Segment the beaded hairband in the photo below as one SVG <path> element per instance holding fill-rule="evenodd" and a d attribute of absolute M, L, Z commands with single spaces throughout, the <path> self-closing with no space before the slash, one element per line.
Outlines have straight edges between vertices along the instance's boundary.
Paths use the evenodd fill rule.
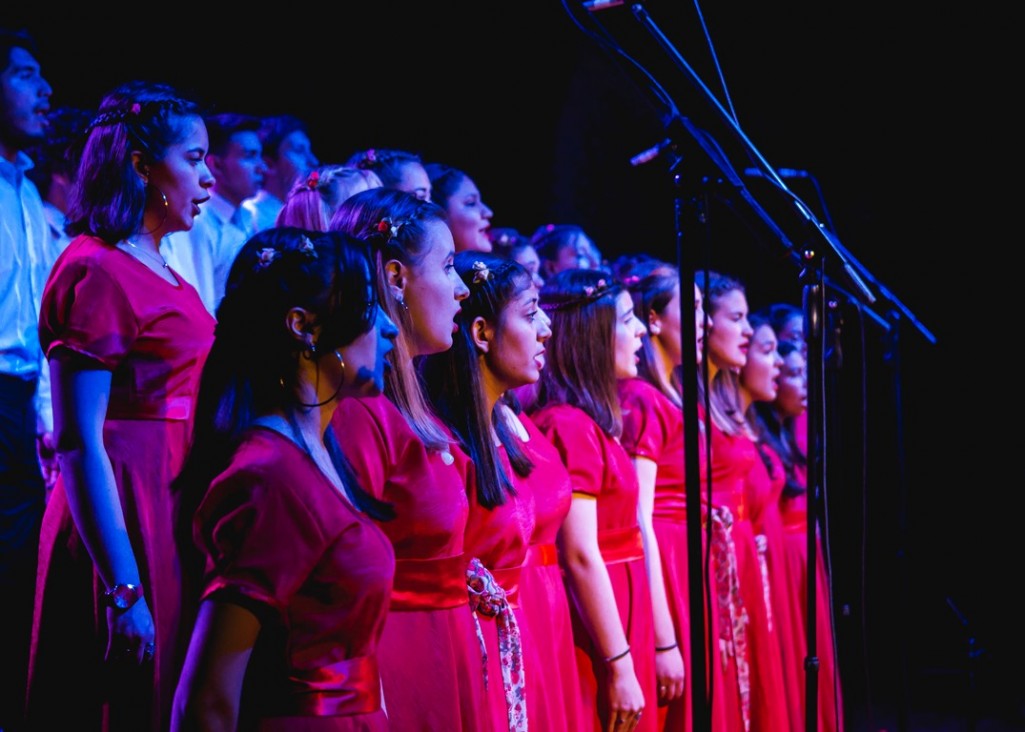
<path fill-rule="evenodd" d="M 151 113 L 166 107 L 172 109 L 180 107 L 181 102 L 171 99 L 148 102 L 134 102 L 127 109 L 123 108 L 111 109 L 100 113 L 91 121 L 86 129 L 87 133 L 96 127 L 105 126 L 121 123 L 134 118 L 138 118 L 144 111 Z"/>
<path fill-rule="evenodd" d="M 566 300 L 557 303 L 543 302 L 538 305 L 546 312 L 560 311 L 587 304 L 596 300 L 606 293 L 610 287 L 610 282 L 604 278 L 601 278 L 593 285 L 584 286 L 580 296 L 570 300 Z"/>

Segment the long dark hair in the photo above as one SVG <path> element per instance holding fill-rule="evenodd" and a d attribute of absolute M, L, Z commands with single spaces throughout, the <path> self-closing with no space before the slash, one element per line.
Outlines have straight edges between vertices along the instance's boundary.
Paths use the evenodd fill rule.
<path fill-rule="evenodd" d="M 203 116 L 197 103 L 182 97 L 169 85 L 140 81 L 133 81 L 120 86 L 105 96 L 86 133 L 75 182 L 71 191 L 65 230 L 71 236 L 87 233 L 113 244 L 137 232 L 142 225 L 146 201 L 146 186 L 133 167 L 132 151 L 141 151 L 145 163 L 152 164 L 162 160 L 170 147 L 182 141 L 187 131 L 186 123 L 190 118 Z"/>
<path fill-rule="evenodd" d="M 708 386 L 708 402 L 712 421 L 725 433 L 732 436 L 739 434 L 746 429 L 745 415 L 739 401 L 739 375 L 728 369 L 717 369 Z M 735 291 L 746 294 L 745 285 L 739 280 L 729 275 L 713 271 L 706 271 L 700 281 L 706 312 L 711 322 L 726 296 Z"/>
<path fill-rule="evenodd" d="M 473 322 L 479 316 L 494 326 L 498 325 L 503 311 L 512 299 L 532 285 L 531 275 L 522 265 L 501 256 L 474 251 L 464 251 L 455 256 L 456 270 L 470 291 L 457 318 L 459 333 L 454 339 L 452 349 L 425 357 L 422 362 L 422 371 L 427 390 L 436 411 L 458 438 L 475 465 L 479 503 L 488 508 L 505 503 L 507 494 L 515 493 L 513 485 L 502 466 L 498 451 L 490 437 L 493 425 L 515 471 L 522 476 L 530 475 L 533 465 L 501 414 L 502 402 L 497 403 L 489 414 L 485 408 L 487 403 L 479 353 L 473 340 Z M 479 266 L 484 266 L 487 276 L 481 276 Z"/>
<path fill-rule="evenodd" d="M 191 549 L 191 519 L 211 481 L 225 469 L 246 432 L 260 416 L 279 411 L 290 415 L 297 405 L 295 395 L 297 363 L 302 345 L 284 328 L 287 311 L 298 306 L 314 313 L 321 328 L 317 351 L 332 359 L 334 349 L 346 345 L 373 327 L 376 303 L 366 245 L 339 232 L 321 233 L 289 227 L 264 229 L 249 240 L 239 252 L 230 270 L 225 295 L 217 310 L 215 338 L 202 370 L 190 449 L 182 470 L 172 486 L 180 495 L 180 511 L 176 522 L 180 545 Z M 354 505 L 376 517 L 387 518 L 385 504 L 378 502 L 359 488 L 347 463 L 339 461 L 341 453 L 329 438 L 325 443 Z"/>
<path fill-rule="evenodd" d="M 549 404 L 568 404 L 579 408 L 588 414 L 609 437 L 619 437 L 622 431 L 622 422 L 615 369 L 616 300 L 623 289 L 623 285 L 601 270 L 568 269 L 558 273 L 546 281 L 540 293 L 540 305 L 552 319 L 552 336 L 547 345 L 547 363 L 542 373 L 534 409 L 539 409 Z"/>

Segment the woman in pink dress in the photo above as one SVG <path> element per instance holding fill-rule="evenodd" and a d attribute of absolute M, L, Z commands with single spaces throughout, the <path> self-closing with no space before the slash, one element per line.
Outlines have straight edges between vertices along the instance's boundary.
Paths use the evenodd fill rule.
<path fill-rule="evenodd" d="M 783 661 L 772 617 L 771 587 L 766 580 L 764 554 L 766 543 L 756 538 L 746 484 L 752 470 L 760 459 L 752 430 L 745 417 L 745 407 L 739 383 L 740 374 L 748 358 L 753 331 L 748 319 L 749 310 L 743 284 L 734 278 L 711 271 L 703 285 L 705 307 L 712 325 L 708 337 L 708 373 L 710 416 L 712 505 L 716 508 L 727 540 L 734 548 L 736 581 L 729 602 L 720 601 L 721 626 L 732 624 L 735 652 L 740 654 L 745 646 L 749 663 L 738 669 L 739 691 L 746 728 L 758 731 L 785 732 L 790 726 L 786 696 Z"/>
<path fill-rule="evenodd" d="M 552 544 L 568 508 L 569 478 L 553 449 L 523 415 L 518 415 L 503 398 L 513 389 L 537 382 L 544 364 L 545 344 L 551 334 L 548 320 L 538 306 L 538 291 L 528 271 L 516 262 L 496 255 L 469 251 L 456 254 L 456 269 L 470 290 L 459 317 L 460 331 L 451 350 L 425 359 L 423 372 L 435 406 L 474 463 L 475 485 L 470 497 L 471 511 L 466 544 L 468 556 L 479 558 L 505 595 L 500 614 L 493 618 L 478 612 L 488 650 L 490 691 L 498 696 L 492 710 L 507 712 L 495 721 L 498 729 L 572 730 L 578 725 L 575 658 L 566 594 L 551 592 L 550 579 L 561 585 L 553 545 L 547 558 L 536 552 L 532 572 L 526 566 L 537 527 L 537 505 L 545 508 L 546 533 Z M 519 634 L 521 653 L 517 656 L 515 632 Z M 542 474 L 554 464 L 561 470 Z M 564 495 L 565 511 L 559 507 Z"/>
<path fill-rule="evenodd" d="M 454 270 L 454 244 L 442 208 L 405 192 L 382 187 L 356 194 L 341 204 L 330 227 L 369 241 L 375 254 L 380 303 L 400 328 L 383 395 L 343 398 L 332 420 L 332 428 L 361 485 L 376 498 L 391 506 L 395 518 L 380 523 L 396 553 L 396 571 L 391 603 L 378 654 L 391 730 L 449 730 L 475 732 L 492 728 L 492 717 L 482 671 L 482 656 L 473 615 L 468 603 L 467 565 L 470 558 L 464 554 L 465 529 L 469 513 L 468 484 L 473 467 L 429 405 L 414 364 L 415 358 L 451 349 L 457 314 L 469 291 Z"/>
<path fill-rule="evenodd" d="M 748 477 L 746 497 L 756 534 L 766 549 L 759 555 L 763 563 L 763 576 L 771 602 L 773 632 L 779 645 L 783 665 L 784 687 L 789 718 L 794 721 L 804 719 L 800 692 L 803 685 L 802 665 L 804 659 L 799 657 L 799 638 L 794 634 L 795 616 L 801 609 L 796 606 L 785 561 L 785 531 L 779 504 L 786 479 L 782 460 L 772 445 L 761 438 L 755 418 L 755 404 L 774 402 L 778 393 L 778 382 L 783 362 L 777 348 L 778 344 L 774 329 L 762 313 L 752 313 L 749 318 L 753 331 L 747 359 L 739 378 L 740 396 L 750 428 L 755 436 L 759 458 Z"/>
<path fill-rule="evenodd" d="M 648 325 L 636 378 L 619 381 L 619 394 L 623 417 L 623 434 L 621 441 L 634 462 L 640 488 L 641 530 L 652 536 L 646 545 L 659 548 L 656 562 L 649 558 L 656 636 L 656 671 L 658 679 L 660 730 L 692 730 L 693 720 L 690 662 L 690 605 L 682 398 L 675 378 L 683 358 L 680 321 L 681 307 L 679 278 L 674 267 L 661 265 L 665 268 L 641 278 L 629 276 L 627 280 L 638 318 Z M 694 284 L 695 349 L 688 356 L 701 360 L 705 328 L 705 317 L 700 289 Z M 716 704 L 720 711 L 711 715 L 713 729 L 727 729 L 722 704 Z M 713 689 L 721 689 L 723 681 L 713 681 Z M 720 668 L 718 663 L 708 666 L 715 673 Z M 716 693 L 712 699 L 719 701 L 722 693 Z"/>
<path fill-rule="evenodd" d="M 319 234 L 289 227 L 265 229 L 249 240 L 235 258 L 218 311 L 217 334 L 202 374 L 191 452 L 175 485 L 182 493 L 181 531 L 190 528 L 203 564 L 199 610 L 175 699 L 171 729 L 330 730 L 340 732 L 387 730 L 376 651 L 386 615 L 394 570 L 394 553 L 386 536 L 367 514 L 383 517 L 387 509 L 361 490 L 327 429 L 339 397 L 380 393 L 384 383 L 385 358 L 398 331 L 376 302 L 366 246 L 340 233 Z"/>
<path fill-rule="evenodd" d="M 630 458 L 619 442 L 622 425 L 615 380 L 635 377 L 643 327 L 636 318 L 628 291 L 600 270 L 565 270 L 548 280 L 541 292 L 541 305 L 552 319 L 553 334 L 548 345 L 548 362 L 542 373 L 535 412 L 531 416 L 558 451 L 571 476 L 573 491 L 570 509 L 559 536 L 559 548 L 572 601 L 580 690 L 585 715 L 580 730 L 657 730 L 654 629 L 644 548 L 638 521 L 638 483 Z"/>
<path fill-rule="evenodd" d="M 180 662 L 178 643 L 181 601 L 179 558 L 172 529 L 175 505 L 170 486 L 184 459 L 200 370 L 213 337 L 214 323 L 196 292 L 159 256 L 159 243 L 167 233 L 190 230 L 214 180 L 205 163 L 207 132 L 197 107 L 164 85 L 133 81 L 107 94 L 89 127 L 68 214 L 68 232 L 75 237 L 55 263 L 41 298 L 40 341 L 51 368 L 55 434 L 61 474 L 43 518 L 31 651 L 27 711 L 29 728 L 42 729 L 166 730 Z"/>
<path fill-rule="evenodd" d="M 784 528 L 784 556 L 792 602 L 796 610 L 791 633 L 795 640 L 798 668 L 801 721 L 805 715 L 805 676 L 804 661 L 807 654 L 807 592 L 808 584 L 807 523 L 808 509 L 806 452 L 799 431 L 807 412 L 807 378 L 803 342 L 780 340 L 778 350 L 783 360 L 776 399 L 770 403 L 755 403 L 754 408 L 754 424 L 761 440 L 779 456 L 785 477 L 780 506 Z M 843 729 L 843 709 L 840 679 L 835 654 L 831 589 L 821 538 L 816 531 L 816 654 L 819 660 L 817 709 L 818 729 L 822 732 L 835 732 Z"/>

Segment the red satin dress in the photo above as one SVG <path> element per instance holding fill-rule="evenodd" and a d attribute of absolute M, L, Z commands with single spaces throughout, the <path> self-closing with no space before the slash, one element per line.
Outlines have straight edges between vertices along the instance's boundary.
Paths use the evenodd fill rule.
<path fill-rule="evenodd" d="M 816 595 L 816 655 L 819 660 L 817 709 L 818 729 L 822 732 L 842 732 L 844 718 L 842 687 L 834 646 L 835 638 L 832 614 L 832 590 L 820 532 L 816 530 Z M 803 725 L 805 696 L 804 658 L 807 654 L 807 599 L 808 577 L 807 527 L 808 517 L 808 494 L 804 492 L 793 496 L 783 496 L 780 500 L 780 509 L 785 532 L 784 554 L 792 596 L 791 601 L 800 612 L 795 613 L 792 634 L 798 645 L 797 657 L 801 682 L 800 697 Z M 806 484 L 807 478 L 805 470 L 800 469 L 797 476 Z M 806 432 L 802 442 L 807 442 Z M 806 431 L 806 419 L 802 425 Z"/>
<path fill-rule="evenodd" d="M 751 730 L 758 732 L 788 732 L 790 728 L 780 647 L 772 623 L 771 593 L 763 574 L 765 543 L 757 540 L 746 493 L 746 480 L 759 458 L 755 442 L 743 435 L 729 436 L 712 424 L 712 504 L 720 514 L 712 520 L 720 521 L 734 549 L 739 598 L 734 591 L 726 598 L 720 589 L 719 612 L 723 627 L 732 622 L 734 656 L 737 661 L 737 675 L 741 709 L 747 716 Z M 740 654 L 742 645 L 746 645 L 748 663 L 745 670 Z"/>
<path fill-rule="evenodd" d="M 530 664 L 526 679 L 529 727 L 532 732 L 561 732 L 579 729 L 582 717 L 577 666 L 569 601 L 559 561 L 556 539 L 570 507 L 572 488 L 570 476 L 554 447 L 526 414 L 519 414 L 529 438 L 520 444 L 535 466 L 528 477 L 511 474 L 518 489 L 524 483 L 534 498 L 534 527 L 520 579 L 520 607 L 525 615 L 531 638 L 530 648 L 540 651 L 540 662 Z"/>
<path fill-rule="evenodd" d="M 764 538 L 765 550 L 760 556 L 765 592 L 770 601 L 772 631 L 779 645 L 788 718 L 798 727 L 804 716 L 801 690 L 803 686 L 803 658 L 800 639 L 795 633 L 796 615 L 800 613 L 787 564 L 785 554 L 786 533 L 780 508 L 780 501 L 786 479 L 783 463 L 778 454 L 767 444 L 762 443 L 758 446 L 759 456 L 747 478 L 746 497 L 756 535 Z"/>
<path fill-rule="evenodd" d="M 521 604 L 521 577 L 535 523 L 535 503 L 531 484 L 517 479 L 504 447 L 499 447 L 499 455 L 502 468 L 508 477 L 515 482 L 515 495 L 506 495 L 504 503 L 488 508 L 480 504 L 475 477 L 468 482 L 470 512 L 467 524 L 465 550 L 468 557 L 477 558 L 505 594 L 497 614 L 479 610 L 475 613 L 483 646 L 486 650 L 489 704 L 492 715 L 492 728 L 496 732 L 528 729 L 530 702 L 525 680 L 537 672 L 541 660 L 530 634 L 530 627 Z"/>
<path fill-rule="evenodd" d="M 253 611 L 261 621 L 261 633 L 249 661 L 242 693 L 240 728 L 272 732 L 383 732 L 390 727 L 382 707 L 377 648 L 387 613 L 395 562 L 391 543 L 376 524 L 357 510 L 324 475 L 310 457 L 291 440 L 273 430 L 257 426 L 246 435 L 226 470 L 214 479 L 194 518 L 194 537 L 206 559 L 202 598 L 235 603 Z"/>
<path fill-rule="evenodd" d="M 638 484 L 632 461 L 617 439 L 607 436 L 584 411 L 569 405 L 549 405 L 534 413 L 532 419 L 553 444 L 570 474 L 574 492 L 597 499 L 598 542 L 610 577 L 619 613 L 631 650 L 635 672 L 644 694 L 647 713 L 643 715 L 636 729 L 653 732 L 658 729 L 657 700 L 654 660 L 654 634 L 651 601 L 642 541 L 637 516 Z M 610 716 L 607 695 L 607 668 L 602 650 L 596 648 L 574 605 L 573 614 L 581 697 L 585 716 L 581 729 L 607 730 Z"/>
<path fill-rule="evenodd" d="M 146 599 L 157 630 L 153 663 L 104 662 L 108 627 L 102 597 L 108 586 L 99 576 L 72 518 L 62 478 L 58 480 L 44 514 L 41 537 L 29 674 L 28 717 L 32 729 L 148 730 L 164 732 L 170 724 L 170 711 L 190 624 L 182 619 L 181 565 L 173 534 L 176 499 L 169 487 L 182 466 L 191 430 L 194 403 L 203 363 L 213 340 L 214 322 L 194 288 L 179 277 L 179 285 L 169 283 L 133 256 L 97 238 L 83 235 L 73 240 L 55 262 L 42 296 L 39 330 L 43 350 L 49 357 L 62 348 L 89 359 L 96 368 L 111 371 L 111 386 L 103 436 Z"/>
<path fill-rule="evenodd" d="M 656 388 L 641 378 L 619 381 L 619 394 L 623 417 L 622 444 L 631 457 L 652 460 L 657 466 L 654 500 L 653 524 L 661 557 L 663 578 L 677 639 L 685 664 L 685 691 L 683 697 L 658 708 L 660 729 L 670 732 L 690 732 L 693 727 L 691 668 L 692 664 L 688 551 L 684 423 L 682 410 Z M 713 730 L 726 730 L 740 721 L 736 713 L 731 718 L 727 699 L 736 700 L 735 679 L 732 693 L 725 693 L 726 682 L 717 651 L 713 654 L 701 649 L 704 656 L 713 655 L 715 662 L 707 664 L 706 678 L 713 691 L 708 712 Z M 719 638 L 717 617 L 705 617 L 706 631 Z M 704 450 L 699 449 L 699 475 L 703 485 L 707 474 Z M 707 527 L 707 509 L 703 507 L 701 513 L 702 525 Z"/>
<path fill-rule="evenodd" d="M 481 652 L 468 599 L 464 540 L 469 508 L 467 493 L 469 462 L 454 443 L 446 453 L 427 450 L 394 404 L 384 395 L 342 399 L 332 419 L 332 430 L 364 490 L 394 506 L 395 518 L 379 524 L 394 546 L 396 567 L 391 603 L 378 651 L 386 709 L 392 730 L 413 731 L 451 730 L 473 732 L 490 728 L 492 718 L 483 678 Z"/>

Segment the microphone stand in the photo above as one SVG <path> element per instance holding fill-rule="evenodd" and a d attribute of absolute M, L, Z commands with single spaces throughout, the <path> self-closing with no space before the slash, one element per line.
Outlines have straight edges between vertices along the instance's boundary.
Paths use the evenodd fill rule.
<path fill-rule="evenodd" d="M 824 372 L 822 368 L 807 368 L 808 386 L 808 444 L 807 518 L 806 545 L 807 561 L 805 617 L 805 631 L 806 653 L 804 661 L 805 679 L 805 710 L 804 730 L 817 730 L 818 696 L 817 690 L 819 665 L 816 629 L 817 608 L 816 581 L 817 537 L 816 533 L 818 510 L 820 503 L 819 486 L 824 485 L 825 471 L 824 448 Z M 825 318 L 823 288 L 824 258 L 810 248 L 805 254 L 809 264 L 800 275 L 804 282 L 802 300 L 805 322 L 805 335 L 808 351 L 807 364 L 824 364 Z"/>
<path fill-rule="evenodd" d="M 785 249 L 785 253 L 801 268 L 808 348 L 809 406 L 809 469 L 807 539 L 806 678 L 806 730 L 817 728 L 817 676 L 815 595 L 817 548 L 817 518 L 823 509 L 825 481 L 824 317 L 825 285 L 831 281 L 825 274 L 826 255 L 837 264 L 858 298 L 843 291 L 849 298 L 870 306 L 878 302 L 877 292 L 912 324 L 933 344 L 936 339 L 908 310 L 845 249 L 839 241 L 790 190 L 649 15 L 642 3 L 608 0 L 599 7 L 597 3 L 583 4 L 590 12 L 627 3 L 632 14 L 698 92 L 698 107 L 712 111 L 712 119 L 725 128 L 730 143 L 744 152 L 748 161 L 760 165 L 764 175 L 784 197 L 791 219 L 796 212 L 796 226 L 804 243 L 799 253 L 784 229 L 750 193 L 719 141 L 678 112 L 675 104 L 656 94 L 657 100 L 672 107 L 666 121 L 667 136 L 657 149 L 674 151 L 673 170 L 682 158 L 675 155 L 680 144 L 689 139 L 717 169 L 720 183 L 731 182 L 733 192 Z M 695 481 L 698 425 L 696 405 L 697 381 L 683 358 L 686 492 L 687 506 L 700 506 L 700 479 Z M 700 510 L 687 512 L 688 529 L 690 612 L 703 629 L 702 586 Z M 693 278 L 696 264 L 681 245 L 683 199 L 676 195 L 677 258 L 680 269 L 682 338 L 693 337 L 693 317 L 686 317 L 683 302 L 690 302 L 684 283 L 685 274 Z M 700 685 L 693 684 L 694 730 L 708 730 L 707 708 L 700 703 Z M 703 674 L 705 668 L 696 655 L 706 642 L 705 636 L 692 632 L 692 672 Z M 693 196 L 688 204 L 694 211 L 695 221 L 707 227 L 707 211 Z M 873 316 L 885 331 L 890 332 L 889 321 Z M 681 178 L 674 173 L 674 183 L 678 186 Z"/>
<path fill-rule="evenodd" d="M 799 253 L 784 230 L 751 194 L 717 139 L 678 113 L 674 102 L 666 123 L 667 136 L 657 149 L 674 151 L 673 170 L 680 161 L 676 148 L 686 139 L 696 144 L 721 175 L 719 182 L 729 181 L 734 192 L 781 245 L 801 269 L 809 358 L 809 468 L 807 537 L 806 700 L 805 728 L 810 731 L 817 728 L 817 707 L 816 600 L 817 518 L 822 511 L 825 484 L 824 311 L 826 277 L 824 251 L 836 262 L 863 303 L 871 306 L 879 300 L 866 279 L 932 343 L 936 340 L 892 294 L 866 271 L 801 201 L 793 194 L 665 35 L 640 2 L 628 3 L 632 15 L 652 36 L 698 92 L 704 107 L 713 111 L 713 118 L 726 127 L 730 142 L 744 150 L 749 161 L 757 162 L 764 174 L 785 197 L 791 217 L 796 211 L 801 238 L 807 240 Z M 692 629 L 692 674 L 702 677 L 706 669 L 696 650 L 714 643 L 704 637 L 703 588 L 702 584 L 700 510 L 687 513 Z M 687 506 L 700 506 L 700 478 L 694 478 L 698 468 L 697 434 L 699 429 L 695 399 L 698 381 L 684 358 L 683 362 L 686 498 Z M 685 274 L 693 279 L 696 264 L 681 245 L 683 198 L 675 196 L 677 261 L 680 269 L 682 339 L 688 339 L 694 318 L 685 316 Z M 708 707 L 701 704 L 701 684 L 692 684 L 694 730 L 708 730 Z M 694 220 L 707 226 L 707 212 L 694 195 L 686 204 L 694 210 Z M 876 316 L 875 321 L 889 332 L 889 323 Z M 674 183 L 679 187 L 680 177 L 674 173 Z M 615 1 L 609 7 L 626 3 Z"/>
<path fill-rule="evenodd" d="M 685 670 L 690 679 L 693 730 L 710 730 L 712 697 L 716 691 L 708 682 L 706 660 L 716 663 L 717 644 L 709 631 L 706 637 L 705 610 L 711 611 L 712 591 L 706 591 L 703 534 L 700 520 L 702 513 L 699 441 L 697 427 L 699 423 L 697 402 L 699 373 L 696 358 L 683 356 L 681 366 L 681 389 L 684 424 L 684 469 L 687 518 L 688 583 L 690 622 L 690 667 Z M 707 217 L 706 197 L 696 192 L 686 196 L 682 191 L 684 180 L 675 170 L 683 158 L 676 155 L 674 146 L 669 169 L 676 192 L 674 207 L 676 259 L 678 268 L 681 336 L 681 343 L 696 344 L 696 327 L 692 293 L 698 264 L 695 247 L 684 247 L 685 213 L 689 213 L 689 220 L 701 226 Z"/>

